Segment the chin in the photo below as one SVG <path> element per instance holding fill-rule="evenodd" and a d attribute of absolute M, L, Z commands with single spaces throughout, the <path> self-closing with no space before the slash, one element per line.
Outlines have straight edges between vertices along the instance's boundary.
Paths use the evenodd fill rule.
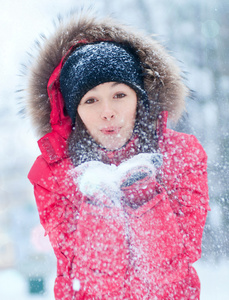
<path fill-rule="evenodd" d="M 102 146 L 102 147 L 110 151 L 112 151 L 117 150 L 121 148 L 126 144 L 127 140 L 126 139 L 121 141 L 120 140 L 116 142 L 115 141 L 111 141 L 109 142 L 107 141 L 99 144 Z"/>

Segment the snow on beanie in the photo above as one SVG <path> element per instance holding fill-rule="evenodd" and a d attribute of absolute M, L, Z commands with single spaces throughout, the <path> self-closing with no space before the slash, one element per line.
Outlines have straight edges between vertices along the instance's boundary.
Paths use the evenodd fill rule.
<path fill-rule="evenodd" d="M 96 43 L 83 45 L 78 48 L 72 53 L 64 64 L 61 71 L 60 78 L 60 87 L 64 100 L 66 109 L 74 124 L 78 105 L 83 96 L 91 89 L 100 84 L 107 82 L 118 82 L 126 84 L 135 90 L 140 100 L 147 106 L 148 102 L 147 94 L 144 89 L 142 67 L 141 69 L 140 61 L 135 53 L 130 48 L 120 44 L 112 42 L 98 42 Z"/>

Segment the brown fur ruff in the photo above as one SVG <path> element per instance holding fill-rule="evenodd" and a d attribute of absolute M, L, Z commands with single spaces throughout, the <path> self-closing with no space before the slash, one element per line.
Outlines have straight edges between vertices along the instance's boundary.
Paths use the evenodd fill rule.
<path fill-rule="evenodd" d="M 101 20 L 96 19 L 92 17 L 80 16 L 77 18 L 73 15 L 66 25 L 62 20 L 55 34 L 51 38 L 46 39 L 35 62 L 29 70 L 29 79 L 27 109 L 34 125 L 39 136 L 42 136 L 51 131 L 50 120 L 50 105 L 47 90 L 47 84 L 50 77 L 55 68 L 72 45 L 76 44 L 79 41 L 85 39 L 91 42 L 98 40 L 110 40 L 129 44 L 135 48 L 143 64 L 145 71 L 145 88 L 149 96 L 149 100 L 154 99 L 155 92 L 158 96 L 160 111 L 167 110 L 171 119 L 178 120 L 184 109 L 185 98 L 189 92 L 182 80 L 180 70 L 175 61 L 157 41 L 141 33 L 135 33 L 137 31 L 127 26 L 118 24 L 115 20 L 108 18 Z M 153 110 L 155 103 L 151 103 L 151 110 Z"/>

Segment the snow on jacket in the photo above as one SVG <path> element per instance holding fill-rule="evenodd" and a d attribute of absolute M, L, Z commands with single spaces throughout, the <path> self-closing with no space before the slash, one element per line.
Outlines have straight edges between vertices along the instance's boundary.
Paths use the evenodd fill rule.
<path fill-rule="evenodd" d="M 29 88 L 28 111 L 41 138 L 38 142 L 41 152 L 28 175 L 33 186 L 41 223 L 49 237 L 57 259 L 57 276 L 55 284 L 55 296 L 57 300 L 87 299 L 199 299 L 200 283 L 192 264 L 200 258 L 202 235 L 208 208 L 208 195 L 206 166 L 207 158 L 202 147 L 194 136 L 176 132 L 166 127 L 167 117 L 178 118 L 183 109 L 187 90 L 181 80 L 180 71 L 173 60 L 158 43 L 110 20 L 98 20 L 83 17 L 77 20 L 74 16 L 68 24 L 61 24 L 54 37 L 47 40 L 31 70 Z M 67 152 L 67 140 L 72 128 L 71 120 L 64 112 L 64 103 L 59 87 L 59 75 L 64 57 L 72 46 L 79 42 L 90 42 L 100 40 L 109 40 L 128 43 L 136 49 L 145 67 L 145 86 L 149 96 L 158 91 L 161 112 L 158 121 L 157 132 L 159 136 L 159 151 L 163 156 L 163 164 L 160 169 L 158 179 L 151 182 L 143 195 L 144 201 L 137 209 L 124 204 L 120 206 L 112 205 L 100 206 L 94 205 L 80 189 L 73 175 L 75 169 Z M 106 163 L 118 166 L 124 161 L 134 156 L 136 136 L 124 148 L 111 152 L 103 151 Z M 140 197 L 135 192 L 134 197 Z"/>

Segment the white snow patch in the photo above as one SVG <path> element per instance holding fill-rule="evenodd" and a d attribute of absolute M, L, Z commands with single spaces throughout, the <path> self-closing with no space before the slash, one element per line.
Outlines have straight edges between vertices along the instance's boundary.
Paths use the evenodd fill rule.
<path fill-rule="evenodd" d="M 229 300 L 229 259 L 222 260 L 217 263 L 209 261 L 206 262 L 200 261 L 194 264 L 194 266 L 198 273 L 200 279 L 201 285 L 201 292 L 200 299 L 205 300 Z"/>
<path fill-rule="evenodd" d="M 81 287 L 80 282 L 77 278 L 74 278 L 73 283 L 73 290 L 75 291 L 79 291 Z"/>

